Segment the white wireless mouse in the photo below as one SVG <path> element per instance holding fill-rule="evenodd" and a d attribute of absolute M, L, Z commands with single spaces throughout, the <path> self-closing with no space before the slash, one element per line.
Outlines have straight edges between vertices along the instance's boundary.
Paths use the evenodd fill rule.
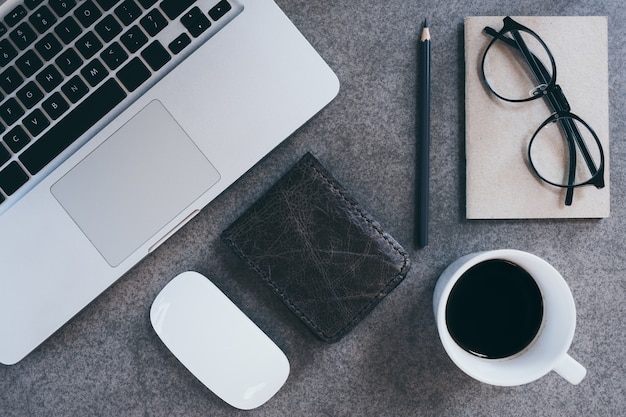
<path fill-rule="evenodd" d="M 263 331 L 259 328 L 212 283 L 204 276 L 196 272 L 185 272 L 177 276 L 164 287 L 153 302 L 150 312 L 151 323 L 157 334 L 168 348 L 193 375 L 224 401 L 238 409 L 247 410 L 258 407 L 273 397 L 286 381 L 289 373 L 289 362 L 284 354 Z"/>

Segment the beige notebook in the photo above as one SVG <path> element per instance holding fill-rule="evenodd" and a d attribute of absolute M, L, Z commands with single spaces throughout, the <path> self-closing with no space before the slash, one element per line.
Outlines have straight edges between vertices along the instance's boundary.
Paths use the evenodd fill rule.
<path fill-rule="evenodd" d="M 572 206 L 565 206 L 565 190 L 548 184 L 538 179 L 531 169 L 527 155 L 529 143 L 537 128 L 553 113 L 543 98 L 523 103 L 513 103 L 501 100 L 489 91 L 482 79 L 481 62 L 485 49 L 492 38 L 482 32 L 486 25 L 498 31 L 503 27 L 503 17 L 467 17 L 465 21 L 466 115 L 466 215 L 469 219 L 560 218 L 604 218 L 610 215 L 608 91 L 608 17 L 512 17 L 516 21 L 534 31 L 546 43 L 556 62 L 557 74 L 556 81 L 561 87 L 571 107 L 571 112 L 579 116 L 593 128 L 601 142 L 605 157 L 605 187 L 601 189 L 591 186 L 575 188 Z"/>

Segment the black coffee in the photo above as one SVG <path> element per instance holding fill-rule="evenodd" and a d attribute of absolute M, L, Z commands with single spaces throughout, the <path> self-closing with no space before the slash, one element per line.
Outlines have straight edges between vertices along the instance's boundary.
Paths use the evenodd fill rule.
<path fill-rule="evenodd" d="M 455 284 L 449 297 L 446 309 L 446 321 L 449 332 L 459 346 L 477 356 L 493 359 L 504 358 L 520 352 L 532 342 L 541 325 L 543 313 L 542 295 L 534 279 L 520 266 L 504 260 L 490 260 L 478 264 L 468 270 Z"/>

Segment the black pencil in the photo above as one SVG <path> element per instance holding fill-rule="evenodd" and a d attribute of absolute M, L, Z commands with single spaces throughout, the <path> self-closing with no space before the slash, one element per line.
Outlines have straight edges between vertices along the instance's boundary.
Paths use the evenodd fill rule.
<path fill-rule="evenodd" d="M 419 44 L 419 61 L 418 65 L 419 71 L 419 79 L 417 104 L 417 115 L 418 123 L 416 131 L 417 135 L 416 182 L 416 219 L 415 242 L 417 247 L 421 248 L 428 245 L 429 213 L 430 153 L 430 40 L 429 21 L 426 17 Z"/>

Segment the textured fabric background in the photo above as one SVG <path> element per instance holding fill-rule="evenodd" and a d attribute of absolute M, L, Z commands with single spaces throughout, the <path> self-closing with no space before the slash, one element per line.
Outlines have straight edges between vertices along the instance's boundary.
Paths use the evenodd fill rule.
<path fill-rule="evenodd" d="M 626 332 L 625 327 L 626 195 L 623 183 L 626 173 L 626 116 L 626 10 L 622 1 L 454 0 L 276 0 L 336 72 L 343 86 L 336 100 L 256 166 L 173 237 L 86 308 L 30 356 L 13 367 L 0 367 L 0 416 L 416 416 L 623 416 L 626 408 Z M 609 75 L 612 217 L 603 220 L 465 221 L 463 18 L 467 15 L 609 15 Z M 333 346 L 317 340 L 221 241 L 219 234 L 307 151 L 311 151 L 355 197 L 409 252 L 413 265 L 406 279 L 350 334 Z M 432 311 L 432 293 L 437 277 L 449 263 L 468 252 L 509 247 L 532 252 L 552 263 L 570 285 L 577 305 L 578 325 L 570 353 L 588 368 L 587 378 L 574 387 L 554 373 L 528 385 L 512 388 L 493 387 L 472 380 L 455 367 L 439 343 Z M 292 365 L 287 385 L 269 402 L 253 412 L 239 412 L 218 399 L 179 364 L 151 329 L 148 314 L 152 299 L 171 278 L 188 269 L 207 275 L 284 350 Z M 431 17 L 433 61 L 431 224 L 430 246 L 421 250 L 412 249 L 415 157 L 416 45 L 424 16 Z"/>

